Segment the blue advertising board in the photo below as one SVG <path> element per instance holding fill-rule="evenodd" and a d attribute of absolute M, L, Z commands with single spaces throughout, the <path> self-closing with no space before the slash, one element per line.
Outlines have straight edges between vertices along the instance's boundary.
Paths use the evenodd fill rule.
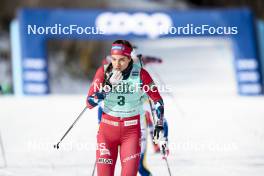
<path fill-rule="evenodd" d="M 21 61 L 21 79 L 20 86 L 22 94 L 37 95 L 50 94 L 47 55 L 47 40 L 54 39 L 96 40 L 111 40 L 119 38 L 128 39 L 153 39 L 179 37 L 222 37 L 232 40 L 234 53 L 234 68 L 236 73 L 237 87 L 237 92 L 241 95 L 259 95 L 263 94 L 263 90 L 262 77 L 260 69 L 260 61 L 257 52 L 256 32 L 254 22 L 254 17 L 249 9 L 223 9 L 211 10 L 207 9 L 201 10 L 169 10 L 163 11 L 121 10 L 107 9 L 109 10 L 91 9 L 87 10 L 63 9 L 21 9 L 18 15 Z"/>

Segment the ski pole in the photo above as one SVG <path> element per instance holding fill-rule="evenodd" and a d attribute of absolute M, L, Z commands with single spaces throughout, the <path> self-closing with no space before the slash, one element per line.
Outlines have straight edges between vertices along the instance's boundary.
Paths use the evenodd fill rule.
<path fill-rule="evenodd" d="M 163 159 L 165 160 L 168 171 L 170 176 L 171 176 L 171 172 L 168 161 L 166 155 L 166 149 L 163 145 L 162 147 L 162 151 Z"/>
<path fill-rule="evenodd" d="M 148 96 L 148 101 L 150 106 L 151 112 L 153 119 L 155 125 L 156 121 L 155 116 L 153 110 L 154 112 L 154 109 L 151 101 L 149 97 Z M 166 162 L 167 168 L 170 176 L 171 176 L 171 173 L 167 158 L 165 157 L 164 158 Z M 141 68 L 143 68 L 142 57 L 141 53 L 140 55 L 138 55 L 139 60 L 140 62 Z M 164 149 L 163 147 L 162 152 L 165 156 L 165 151 L 164 152 L 165 148 Z"/>
<path fill-rule="evenodd" d="M 169 174 L 171 176 L 171 172 L 167 158 L 164 158 L 166 163 Z"/>
<path fill-rule="evenodd" d="M 153 123 L 156 124 L 156 121 L 155 116 L 153 111 L 155 110 L 153 107 L 152 103 L 149 97 L 148 98 L 149 103 L 151 111 L 151 112 L 153 119 Z"/>
<path fill-rule="evenodd" d="M 1 131 L 0 134 L 0 146 L 3 158 L 4 166 L 5 169 L 7 166 L 7 162 L 5 154 L 4 146 L 1 134 Z"/>
<path fill-rule="evenodd" d="M 148 100 L 151 112 L 154 124 L 156 123 L 155 118 L 153 111 L 154 110 L 153 107 L 152 103 L 149 97 L 148 96 Z M 143 68 L 142 58 L 142 54 L 139 54 L 138 56 L 141 68 Z"/>
<path fill-rule="evenodd" d="M 94 176 L 96 167 L 96 161 L 97 161 L 96 159 L 93 167 L 93 169 L 92 176 Z"/>
<path fill-rule="evenodd" d="M 58 143 L 54 145 L 54 148 L 59 149 L 59 145 L 63 140 L 66 136 L 76 123 L 86 110 L 87 109 L 86 105 L 85 107 L 82 111 L 78 116 L 76 119 L 66 132 L 62 137 Z"/>

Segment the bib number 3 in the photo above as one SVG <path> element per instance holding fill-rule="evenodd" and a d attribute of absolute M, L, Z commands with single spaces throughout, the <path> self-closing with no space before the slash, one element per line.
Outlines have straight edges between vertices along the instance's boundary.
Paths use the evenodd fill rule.
<path fill-rule="evenodd" d="M 119 96 L 116 98 L 120 101 L 118 101 L 118 105 L 123 106 L 125 103 L 125 97 L 123 96 Z"/>

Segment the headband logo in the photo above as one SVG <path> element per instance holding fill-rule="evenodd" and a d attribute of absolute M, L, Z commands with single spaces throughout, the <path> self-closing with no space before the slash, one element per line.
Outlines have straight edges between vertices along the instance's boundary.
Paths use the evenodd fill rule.
<path fill-rule="evenodd" d="M 112 46 L 112 50 L 124 50 L 124 47 L 122 46 Z"/>

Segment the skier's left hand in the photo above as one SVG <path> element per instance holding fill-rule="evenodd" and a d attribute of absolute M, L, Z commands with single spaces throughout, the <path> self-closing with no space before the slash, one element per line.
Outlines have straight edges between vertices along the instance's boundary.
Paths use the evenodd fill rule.
<path fill-rule="evenodd" d="M 168 143 L 168 139 L 164 132 L 164 127 L 158 124 L 160 123 L 158 121 L 157 124 L 155 126 L 153 140 L 154 143 L 159 145 L 161 154 L 163 159 L 167 158 L 167 157 L 169 154 Z"/>
<path fill-rule="evenodd" d="M 164 110 L 163 101 L 161 100 L 157 102 L 156 101 L 155 106 L 156 114 L 158 118 L 155 124 L 153 138 L 153 142 L 157 144 L 161 137 L 164 136 L 164 123 L 163 125 Z M 160 134 L 161 133 L 163 134 Z"/>
<path fill-rule="evenodd" d="M 160 150 L 161 148 L 162 159 L 166 159 L 168 157 L 169 153 L 168 143 L 168 139 L 164 139 L 166 140 L 160 140 L 159 142 Z"/>
<path fill-rule="evenodd" d="M 153 142 L 156 144 L 158 144 L 161 139 L 164 138 L 164 130 L 163 121 L 159 119 L 158 119 L 155 125 L 153 135 Z"/>

